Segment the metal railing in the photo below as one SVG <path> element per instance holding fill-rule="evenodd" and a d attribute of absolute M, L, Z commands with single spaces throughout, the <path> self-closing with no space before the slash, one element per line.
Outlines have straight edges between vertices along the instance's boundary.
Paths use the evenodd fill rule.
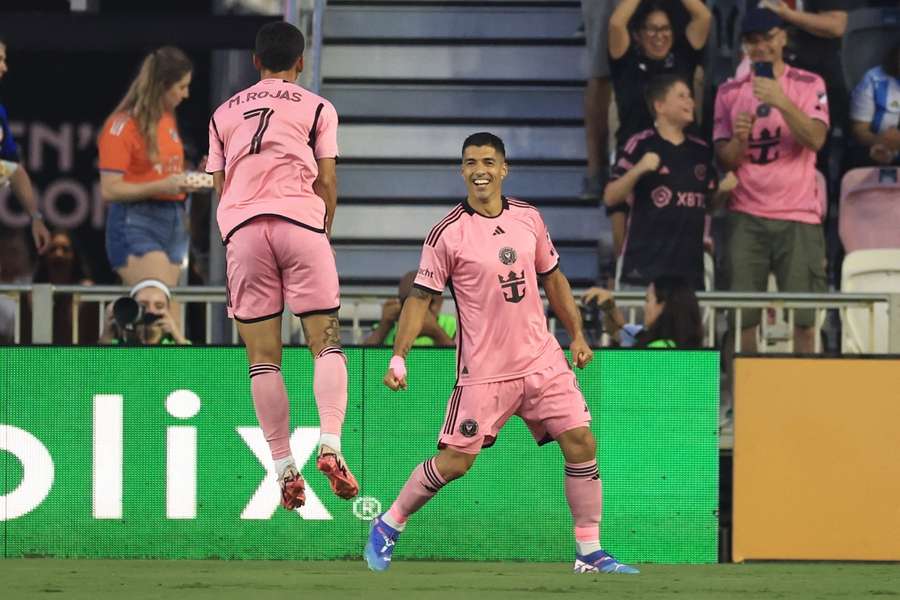
<path fill-rule="evenodd" d="M 740 331 L 744 310 L 772 309 L 785 314 L 783 324 L 787 329 L 784 339 L 787 352 L 793 352 L 793 329 L 795 310 L 810 309 L 817 311 L 816 328 L 821 327 L 827 310 L 837 310 L 845 323 L 848 310 L 865 310 L 868 315 L 868 352 L 876 352 L 876 309 L 885 309 L 888 316 L 887 325 L 888 353 L 900 353 L 900 294 L 877 293 L 831 294 L 704 292 L 697 295 L 704 314 L 706 346 L 714 347 L 723 328 L 729 327 L 728 313 L 733 313 L 734 328 Z M 32 307 L 31 330 L 33 343 L 51 343 L 53 335 L 53 307 L 57 297 L 64 294 L 72 296 L 72 341 L 79 343 L 78 313 L 85 305 L 98 304 L 101 329 L 106 305 L 127 293 L 128 288 L 117 286 L 93 286 L 33 284 L 29 285 L 0 285 L 0 294 L 12 297 L 15 303 L 15 343 L 20 343 L 22 294 L 30 294 Z M 397 295 L 394 286 L 342 286 L 341 291 L 342 304 L 339 316 L 344 330 L 349 332 L 351 343 L 361 344 L 365 336 L 363 326 L 380 320 L 382 302 Z M 173 289 L 173 296 L 181 304 L 181 323 L 185 322 L 187 305 L 204 304 L 205 343 L 238 343 L 237 330 L 233 323 L 225 339 L 215 339 L 212 320 L 221 318 L 224 311 L 225 287 L 188 286 Z M 643 292 L 617 292 L 616 303 L 623 309 L 627 322 L 634 322 L 644 300 Z M 302 330 L 296 317 L 287 313 L 283 328 L 283 340 L 287 343 L 303 343 Z M 741 335 L 734 335 L 734 351 L 741 352 Z M 767 339 L 768 320 L 764 318 L 761 323 L 762 337 Z M 448 299 L 444 310 L 453 310 L 452 300 Z M 557 324 L 551 318 L 550 327 L 556 334 Z M 816 352 L 820 351 L 820 336 L 816 336 Z M 767 347 L 764 343 L 759 349 L 763 353 Z M 584 291 L 575 289 L 576 297 Z"/>

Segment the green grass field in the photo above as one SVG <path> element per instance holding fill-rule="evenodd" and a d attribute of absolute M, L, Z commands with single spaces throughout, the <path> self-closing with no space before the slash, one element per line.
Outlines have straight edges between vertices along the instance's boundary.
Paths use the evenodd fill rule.
<path fill-rule="evenodd" d="M 174 598 L 180 600 L 223 599 L 262 600 L 281 598 L 341 600 L 345 598 L 376 599 L 501 599 L 588 598 L 653 600 L 675 598 L 686 600 L 728 599 L 782 599 L 786 600 L 884 598 L 900 597 L 900 565 L 874 564 L 773 563 L 769 564 L 684 566 L 644 565 L 640 576 L 572 575 L 569 564 L 397 562 L 388 573 L 370 573 L 362 562 L 288 562 L 142 561 L 27 559 L 0 559 L 0 598 L 7 600 L 33 599 L 141 600 Z"/>

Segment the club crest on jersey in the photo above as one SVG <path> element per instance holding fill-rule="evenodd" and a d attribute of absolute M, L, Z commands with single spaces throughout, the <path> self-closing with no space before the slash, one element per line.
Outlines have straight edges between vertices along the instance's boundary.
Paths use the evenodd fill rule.
<path fill-rule="evenodd" d="M 700 164 L 695 167 L 694 172 L 696 178 L 700 181 L 705 181 L 707 174 L 707 168 L 705 164 Z"/>
<path fill-rule="evenodd" d="M 517 260 L 517 253 L 515 249 L 507 246 L 500 249 L 498 257 L 502 264 L 507 265 L 514 264 Z"/>
<path fill-rule="evenodd" d="M 462 435 L 467 438 L 472 437 L 477 434 L 479 426 L 476 420 L 470 419 L 465 419 L 460 425 L 459 430 Z"/>

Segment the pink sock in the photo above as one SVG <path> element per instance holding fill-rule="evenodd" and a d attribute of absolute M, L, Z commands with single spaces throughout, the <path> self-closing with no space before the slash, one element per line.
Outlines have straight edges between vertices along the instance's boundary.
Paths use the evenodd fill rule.
<path fill-rule="evenodd" d="M 316 357 L 314 363 L 314 393 L 320 420 L 320 431 L 324 434 L 332 434 L 340 437 L 346 409 L 347 399 L 347 381 L 346 358 L 340 348 L 329 346 L 322 350 Z"/>
<path fill-rule="evenodd" d="M 600 535 L 599 527 L 602 511 L 602 485 L 596 460 L 590 462 L 571 464 L 565 463 L 565 494 L 573 517 L 576 542 L 583 543 L 599 543 Z"/>
<path fill-rule="evenodd" d="M 274 461 L 291 455 L 289 442 L 290 416 L 289 401 L 280 366 L 269 363 L 259 363 L 250 366 L 251 389 L 256 415 L 270 448 Z"/>
<path fill-rule="evenodd" d="M 440 474 L 435 465 L 435 459 L 431 458 L 415 468 L 395 501 L 390 508 L 388 512 L 392 520 L 399 524 L 403 524 L 409 517 L 427 503 L 447 482 Z"/>

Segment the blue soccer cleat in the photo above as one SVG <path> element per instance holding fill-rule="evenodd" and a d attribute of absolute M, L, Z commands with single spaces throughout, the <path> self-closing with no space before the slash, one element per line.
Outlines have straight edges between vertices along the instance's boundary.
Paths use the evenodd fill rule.
<path fill-rule="evenodd" d="M 372 521 L 370 532 L 364 553 L 364 556 L 370 570 L 379 572 L 387 570 L 390 565 L 395 544 L 400 534 L 400 532 L 387 525 L 382 519 L 383 513 Z"/>
<path fill-rule="evenodd" d="M 619 562 L 611 555 L 603 550 L 599 550 L 584 556 L 576 554 L 576 558 L 573 570 L 576 573 L 608 573 L 631 574 L 638 574 L 639 570 L 631 566 Z"/>

